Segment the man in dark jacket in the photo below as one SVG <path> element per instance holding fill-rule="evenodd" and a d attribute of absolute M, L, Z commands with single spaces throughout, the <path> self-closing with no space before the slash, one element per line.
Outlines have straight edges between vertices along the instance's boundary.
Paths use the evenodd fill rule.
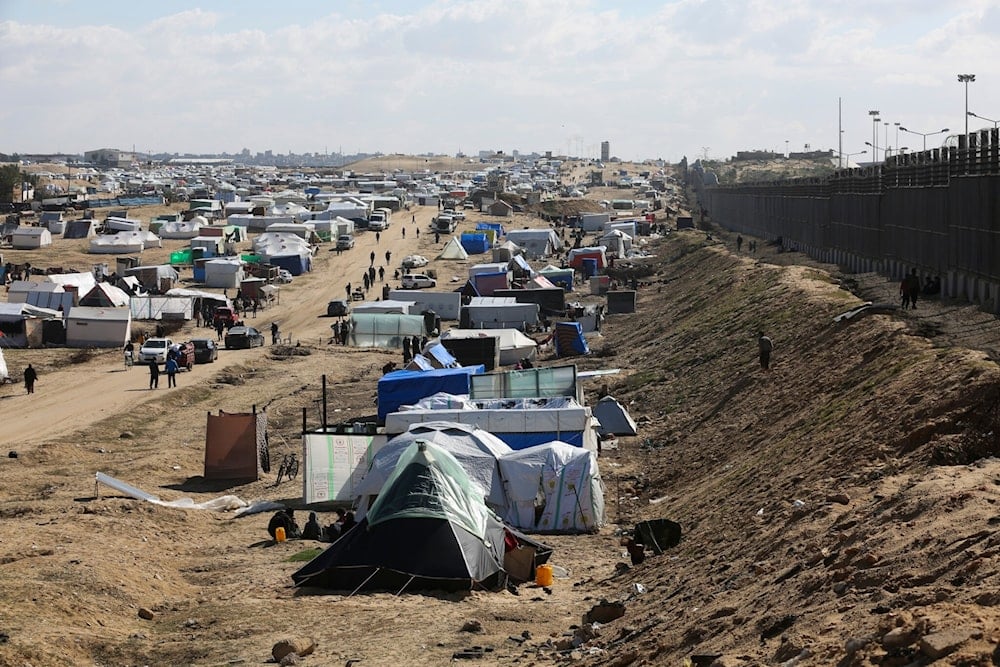
<path fill-rule="evenodd" d="M 34 385 L 38 377 L 37 373 L 30 363 L 23 373 L 24 384 L 28 395 L 34 393 Z"/>

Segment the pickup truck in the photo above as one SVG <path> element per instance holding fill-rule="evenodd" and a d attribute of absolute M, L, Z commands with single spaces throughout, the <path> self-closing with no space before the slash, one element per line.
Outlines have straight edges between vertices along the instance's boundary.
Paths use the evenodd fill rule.
<path fill-rule="evenodd" d="M 457 227 L 457 221 L 449 215 L 442 214 L 437 217 L 434 222 L 434 231 L 442 233 L 453 233 Z"/>
<path fill-rule="evenodd" d="M 236 325 L 239 320 L 239 316 L 232 308 L 221 306 L 216 308 L 213 314 L 213 326 L 217 328 L 221 322 L 224 327 L 228 328 Z"/>

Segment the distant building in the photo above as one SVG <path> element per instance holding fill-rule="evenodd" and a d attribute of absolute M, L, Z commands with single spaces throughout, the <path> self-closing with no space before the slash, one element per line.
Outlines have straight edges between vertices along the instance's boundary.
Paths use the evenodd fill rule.
<path fill-rule="evenodd" d="M 783 155 L 772 151 L 758 150 L 753 151 L 738 151 L 734 159 L 736 161 L 765 160 L 774 160 L 783 157 Z"/>
<path fill-rule="evenodd" d="M 124 152 L 116 149 L 104 148 L 92 151 L 88 151 L 84 153 L 84 161 L 91 164 L 103 167 L 129 167 L 133 162 L 135 158 L 134 154 L 130 152 Z"/>
<path fill-rule="evenodd" d="M 608 162 L 610 159 L 610 141 L 601 141 L 601 162 Z"/>
<path fill-rule="evenodd" d="M 809 160 L 827 160 L 834 157 L 834 151 L 832 149 L 824 151 L 820 150 L 815 151 L 797 152 L 789 153 L 788 159 Z"/>

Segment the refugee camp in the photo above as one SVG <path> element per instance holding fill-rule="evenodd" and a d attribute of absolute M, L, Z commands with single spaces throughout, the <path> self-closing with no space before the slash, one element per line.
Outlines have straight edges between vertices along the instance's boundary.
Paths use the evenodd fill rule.
<path fill-rule="evenodd" d="M 180 3 L 177 7 L 15 0 L 0 7 L 10 132 L 0 148 L 0 665 L 490 665 L 890 666 L 996 664 L 1000 644 L 995 534 L 1000 466 L 1000 259 L 995 241 L 1000 135 L 988 109 L 1000 103 L 987 62 L 990 14 L 983 6 L 915 8 L 912 22 L 891 22 L 870 7 L 848 17 L 810 0 L 789 15 L 736 1 L 720 16 L 708 6 L 456 1 L 391 4 Z M 924 74 L 886 74 L 818 53 L 834 42 Z M 926 54 L 945 38 L 964 47 Z"/>

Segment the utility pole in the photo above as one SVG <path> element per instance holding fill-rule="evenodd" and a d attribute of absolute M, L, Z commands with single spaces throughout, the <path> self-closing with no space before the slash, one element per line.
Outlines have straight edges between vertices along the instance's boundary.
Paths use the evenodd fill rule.
<path fill-rule="evenodd" d="M 843 169 L 843 140 L 842 117 L 842 98 L 838 96 L 838 160 L 839 168 Z"/>

